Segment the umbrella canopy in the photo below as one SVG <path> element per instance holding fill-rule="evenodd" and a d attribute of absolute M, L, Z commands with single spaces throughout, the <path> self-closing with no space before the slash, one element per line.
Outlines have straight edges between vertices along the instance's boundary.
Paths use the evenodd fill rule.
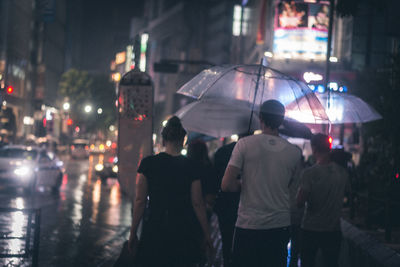
<path fill-rule="evenodd" d="M 227 103 L 222 103 L 216 100 L 211 100 L 203 101 L 199 100 L 191 103 L 183 107 L 174 114 L 180 118 L 183 125 L 186 130 L 214 137 L 227 137 L 236 134 L 240 134 L 247 133 L 250 119 L 251 108 L 246 107 L 242 101 L 235 101 L 229 103 L 235 103 L 234 105 Z M 285 120 L 279 131 L 286 136 L 306 138 L 307 139 L 311 138 L 311 130 L 304 125 L 298 122 L 291 120 Z M 251 131 L 254 131 L 260 129 L 259 120 L 257 116 L 252 116 Z"/>
<path fill-rule="evenodd" d="M 372 107 L 364 101 L 358 97 L 347 93 L 330 92 L 330 99 L 328 93 L 319 94 L 321 93 L 316 93 L 316 95 L 322 104 L 326 108 L 326 112 L 328 115 L 330 123 L 334 124 L 351 123 L 363 123 L 371 121 L 378 120 L 382 118 L 380 114 Z M 294 113 L 291 116 L 304 123 L 315 123 L 313 117 L 306 114 Z M 306 99 L 300 99 L 293 103 L 294 106 L 298 105 L 298 102 L 307 101 Z M 328 108 L 328 99 L 331 100 Z M 290 107 L 291 104 L 287 105 Z"/>
<path fill-rule="evenodd" d="M 291 118 L 292 114 L 300 113 L 304 113 L 312 117 L 315 122 L 328 121 L 328 117 L 323 107 L 316 96 L 308 86 L 302 82 L 271 68 L 260 65 L 236 65 L 232 66 L 218 66 L 203 71 L 179 89 L 177 93 L 191 97 L 197 100 L 217 100 L 222 101 L 231 106 L 236 104 L 236 100 L 242 103 L 242 108 L 246 108 L 252 110 L 256 110 L 265 101 L 269 99 L 274 99 L 278 100 L 286 106 L 291 103 L 290 110 L 287 109 L 287 117 Z M 306 99 L 295 105 L 297 99 Z"/>

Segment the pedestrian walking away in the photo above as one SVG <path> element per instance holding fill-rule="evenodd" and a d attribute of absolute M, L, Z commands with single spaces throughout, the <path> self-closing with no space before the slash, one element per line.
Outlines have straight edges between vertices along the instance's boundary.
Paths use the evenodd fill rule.
<path fill-rule="evenodd" d="M 341 241 L 341 236 L 340 221 L 344 195 L 346 191 L 350 192 L 350 185 L 347 171 L 343 168 L 331 160 L 329 137 L 323 134 L 317 134 L 311 138 L 311 144 L 313 155 L 316 160 L 316 164 L 304 170 L 300 182 L 299 190 L 297 196 L 297 205 L 301 207 L 305 206 L 305 210 L 301 227 L 301 267 L 311 267 L 315 266 L 315 260 L 318 250 L 321 250 L 325 267 L 337 267 Z"/>
<path fill-rule="evenodd" d="M 142 160 L 138 169 L 139 177 L 137 183 L 136 197 L 134 204 L 133 217 L 129 241 L 130 249 L 137 248 L 137 261 L 139 266 L 148 267 L 184 267 L 195 266 L 201 261 L 204 254 L 200 244 L 204 241 L 207 256 L 213 254 L 213 249 L 202 193 L 200 178 L 195 164 L 189 159 L 180 154 L 186 133 L 177 117 L 171 117 L 162 132 L 163 142 L 166 151 L 156 155 L 147 157 Z M 148 196 L 149 198 L 149 211 L 143 223 L 143 231 L 139 242 L 137 235 L 138 226 L 143 216 Z"/>
<path fill-rule="evenodd" d="M 290 215 L 290 200 L 289 185 L 291 181 L 301 168 L 301 150 L 278 135 L 278 128 L 284 120 L 285 108 L 278 100 L 267 100 L 261 105 L 259 117 L 262 134 L 246 137 L 239 140 L 234 149 L 222 181 L 222 190 L 231 192 L 240 191 L 240 200 L 233 244 L 233 266 L 238 267 L 262 266 L 285 267 L 287 260 L 287 246 L 289 239 Z M 241 174 L 241 180 L 236 179 Z"/>
<path fill-rule="evenodd" d="M 200 172 L 200 176 L 202 188 L 202 191 L 206 207 L 207 217 L 209 221 L 212 214 L 216 196 L 218 189 L 216 171 L 208 155 L 208 149 L 206 143 L 200 140 L 196 140 L 189 143 L 187 153 L 187 157 L 192 160 L 198 165 L 198 169 Z"/>

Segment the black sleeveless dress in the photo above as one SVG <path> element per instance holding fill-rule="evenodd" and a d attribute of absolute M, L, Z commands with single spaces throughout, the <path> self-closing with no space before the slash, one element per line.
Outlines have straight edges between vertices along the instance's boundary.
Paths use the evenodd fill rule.
<path fill-rule="evenodd" d="M 187 158 L 183 156 L 172 156 L 166 153 L 160 153 L 156 155 L 147 157 L 143 159 L 137 171 L 147 177 L 149 199 L 148 208 L 148 212 L 144 221 L 143 232 L 138 251 L 138 260 L 141 266 L 190 266 L 195 263 L 200 261 L 201 255 L 200 245 L 201 241 L 201 229 L 192 207 L 191 198 L 191 186 L 193 181 L 200 178 L 197 165 Z"/>

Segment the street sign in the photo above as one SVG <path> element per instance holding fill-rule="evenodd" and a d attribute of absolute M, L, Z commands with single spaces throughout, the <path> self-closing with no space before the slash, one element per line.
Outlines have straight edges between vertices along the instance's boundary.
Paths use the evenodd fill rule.
<path fill-rule="evenodd" d="M 136 70 L 132 70 L 124 75 L 119 83 L 118 98 L 118 178 L 121 190 L 134 200 L 137 175 L 137 169 L 140 162 L 143 158 L 152 154 L 153 112 L 153 86 L 151 78 L 148 74 Z"/>

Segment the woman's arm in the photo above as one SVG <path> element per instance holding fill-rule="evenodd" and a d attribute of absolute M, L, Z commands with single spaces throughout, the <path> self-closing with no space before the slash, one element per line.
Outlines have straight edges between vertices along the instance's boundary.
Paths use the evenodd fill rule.
<path fill-rule="evenodd" d="M 203 200 L 201 184 L 200 180 L 196 180 L 192 182 L 191 189 L 191 195 L 192 205 L 195 212 L 196 216 L 199 221 L 204 234 L 206 238 L 210 238 L 211 237 L 207 220 L 205 205 Z"/>
<path fill-rule="evenodd" d="M 202 229 L 204 234 L 205 240 L 207 258 L 208 258 L 209 262 L 213 262 L 215 255 L 215 253 L 212 241 L 208 223 L 207 218 L 205 205 L 203 200 L 201 184 L 200 180 L 196 180 L 192 182 L 191 189 L 191 195 L 192 205 L 198 220 L 199 220 Z"/>
<path fill-rule="evenodd" d="M 142 174 L 139 174 L 138 183 L 137 181 L 136 190 L 136 195 L 134 203 L 133 216 L 133 218 L 130 233 L 129 242 L 130 248 L 133 247 L 135 241 L 136 242 L 137 241 L 137 237 L 136 232 L 143 215 L 145 209 L 148 192 L 147 178 Z"/>

